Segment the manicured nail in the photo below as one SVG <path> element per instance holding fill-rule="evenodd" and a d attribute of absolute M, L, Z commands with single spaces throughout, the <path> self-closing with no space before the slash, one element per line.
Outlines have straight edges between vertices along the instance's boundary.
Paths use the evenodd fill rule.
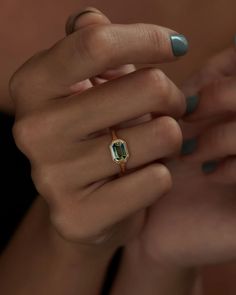
<path fill-rule="evenodd" d="M 183 143 L 181 153 L 181 155 L 189 155 L 191 154 L 196 150 L 197 146 L 197 140 L 195 139 L 188 139 L 190 140 L 185 140 Z"/>
<path fill-rule="evenodd" d="M 186 115 L 188 115 L 194 112 L 196 109 L 198 105 L 199 101 L 199 96 L 195 95 L 189 97 L 188 96 L 186 100 L 187 104 Z"/>
<path fill-rule="evenodd" d="M 214 161 L 211 161 L 203 163 L 202 168 L 203 173 L 208 174 L 212 173 L 213 172 L 217 169 L 218 165 L 218 162 Z"/>
<path fill-rule="evenodd" d="M 188 52 L 189 46 L 188 42 L 185 36 L 180 34 L 178 35 L 173 35 L 170 37 L 172 46 L 173 54 L 178 57 L 178 56 L 182 56 L 186 54 Z"/>
<path fill-rule="evenodd" d="M 68 35 L 72 34 L 75 30 L 75 26 L 78 19 L 79 18 L 84 15 L 90 13 L 97 13 L 96 11 L 90 10 L 85 10 L 83 11 L 70 16 L 68 20 L 67 21 L 65 29 L 66 30 L 66 34 Z"/>

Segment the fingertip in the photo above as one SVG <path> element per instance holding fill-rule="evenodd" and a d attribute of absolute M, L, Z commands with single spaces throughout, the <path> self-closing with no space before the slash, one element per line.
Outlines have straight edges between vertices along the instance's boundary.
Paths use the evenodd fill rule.
<path fill-rule="evenodd" d="M 194 113 L 198 106 L 199 102 L 199 96 L 197 95 L 192 95 L 194 96 L 190 96 L 186 98 L 187 106 L 185 115 L 189 115 L 193 113 Z"/>
<path fill-rule="evenodd" d="M 182 34 L 172 34 L 170 37 L 172 49 L 173 53 L 175 57 L 178 57 L 186 55 L 189 50 L 189 43 L 186 37 Z"/>
<path fill-rule="evenodd" d="M 202 165 L 202 172 L 207 175 L 210 174 L 214 173 L 217 169 L 219 166 L 219 162 L 217 161 L 206 161 L 208 162 L 204 162 Z"/>
<path fill-rule="evenodd" d="M 183 156 L 187 156 L 191 155 L 196 151 L 198 143 L 196 138 L 192 138 L 190 139 L 184 140 L 182 146 L 181 151 L 181 155 Z"/>

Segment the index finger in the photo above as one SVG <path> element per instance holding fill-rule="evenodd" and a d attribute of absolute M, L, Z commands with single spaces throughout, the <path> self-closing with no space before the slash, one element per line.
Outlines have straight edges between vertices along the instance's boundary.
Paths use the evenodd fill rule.
<path fill-rule="evenodd" d="M 127 64 L 156 64 L 162 62 L 171 61 L 175 60 L 178 56 L 184 55 L 188 49 L 188 43 L 186 38 L 182 35 L 177 34 L 173 31 L 156 25 L 144 24 L 116 25 L 118 24 L 108 24 L 103 25 L 93 25 L 80 30 L 67 37 L 59 42 L 51 48 L 27 62 L 11 81 L 11 88 L 13 95 L 21 99 L 21 105 L 27 93 L 30 94 L 34 93 L 34 98 L 39 101 L 65 96 L 71 93 L 71 85 L 84 80 L 98 75 L 110 69 Z"/>

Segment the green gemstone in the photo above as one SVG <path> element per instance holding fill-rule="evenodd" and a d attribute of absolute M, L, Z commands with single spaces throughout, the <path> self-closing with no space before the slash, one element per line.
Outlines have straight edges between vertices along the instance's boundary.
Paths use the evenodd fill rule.
<path fill-rule="evenodd" d="M 110 144 L 110 148 L 113 160 L 116 162 L 121 162 L 126 161 L 129 156 L 128 150 L 126 144 L 123 140 L 118 140 L 120 139 L 113 141 L 111 145 Z"/>

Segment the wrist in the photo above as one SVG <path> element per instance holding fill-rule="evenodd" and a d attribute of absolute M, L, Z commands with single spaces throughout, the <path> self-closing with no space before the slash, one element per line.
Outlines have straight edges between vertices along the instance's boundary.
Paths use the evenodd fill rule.
<path fill-rule="evenodd" d="M 199 278 L 200 274 L 199 269 L 192 267 L 185 267 L 164 262 L 155 258 L 146 251 L 142 244 L 139 240 L 135 240 L 126 247 L 125 251 L 125 255 L 133 269 L 139 271 L 139 277 L 145 279 L 150 282 L 151 281 L 156 282 L 158 291 L 159 289 L 161 294 L 189 295 L 194 288 L 195 285 Z"/>

